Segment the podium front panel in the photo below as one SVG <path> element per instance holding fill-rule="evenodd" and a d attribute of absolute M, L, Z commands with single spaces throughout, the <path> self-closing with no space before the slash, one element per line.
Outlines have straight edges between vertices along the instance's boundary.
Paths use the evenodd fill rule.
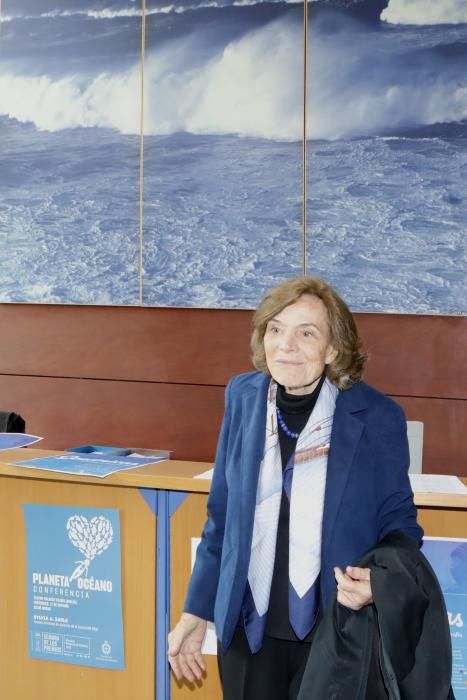
<path fill-rule="evenodd" d="M 155 700 L 155 554 L 156 520 L 150 507 L 138 489 L 108 486 L 99 482 L 95 485 L 2 476 L 0 480 L 0 578 L 2 585 L 0 600 L 0 671 L 1 697 L 5 700 L 22 700 L 28 698 L 55 700 L 81 700 L 88 698 L 107 700 Z M 28 653 L 28 627 L 26 561 L 26 536 L 23 512 L 23 504 L 41 504 L 96 508 L 119 509 L 121 534 L 122 594 L 125 659 L 125 669 L 120 671 L 29 658 Z"/>
<path fill-rule="evenodd" d="M 190 493 L 171 515 L 170 534 L 170 584 L 171 604 L 170 608 L 171 626 L 175 624 L 181 615 L 192 567 L 193 541 L 200 538 L 206 517 L 207 494 Z M 173 676 L 171 682 L 171 700 L 185 700 L 189 698 L 193 700 L 222 700 L 222 695 L 217 664 L 217 656 L 211 655 L 205 655 L 207 670 L 205 678 L 201 682 L 194 684 L 190 684 L 185 681 L 181 683 L 177 682 Z"/>
<path fill-rule="evenodd" d="M 429 536 L 444 537 L 467 538 L 467 508 L 421 507 L 419 506 L 417 510 L 417 518 L 419 523 L 424 529 L 425 535 Z"/>

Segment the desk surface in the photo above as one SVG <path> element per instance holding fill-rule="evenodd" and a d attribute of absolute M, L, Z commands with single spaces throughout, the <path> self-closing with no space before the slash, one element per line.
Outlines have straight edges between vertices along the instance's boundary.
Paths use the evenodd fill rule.
<path fill-rule="evenodd" d="M 114 473 L 103 478 L 87 476 L 81 476 L 38 469 L 13 466 L 14 462 L 24 461 L 44 457 L 63 454 L 64 452 L 31 448 L 18 448 L 0 452 L 0 476 L 15 477 L 55 481 L 65 481 L 73 483 L 82 483 L 106 486 L 121 486 L 137 488 L 152 488 L 207 493 L 210 489 L 210 480 L 193 478 L 198 474 L 202 473 L 212 467 L 211 463 L 170 460 L 166 460 Z"/>
<path fill-rule="evenodd" d="M 166 460 L 141 467 L 129 469 L 112 474 L 104 478 L 66 474 L 43 470 L 13 466 L 14 462 L 62 454 L 63 452 L 31 448 L 22 448 L 2 451 L 0 455 L 0 476 L 55 481 L 65 481 L 73 483 L 83 483 L 107 486 L 123 486 L 127 487 L 161 489 L 202 493 L 208 493 L 210 489 L 210 480 L 193 478 L 197 475 L 206 471 L 212 467 L 212 463 L 171 460 Z M 417 506 L 467 509 L 467 494 L 419 493 L 415 493 L 415 502 Z M 467 479 L 461 480 L 467 485 Z"/>

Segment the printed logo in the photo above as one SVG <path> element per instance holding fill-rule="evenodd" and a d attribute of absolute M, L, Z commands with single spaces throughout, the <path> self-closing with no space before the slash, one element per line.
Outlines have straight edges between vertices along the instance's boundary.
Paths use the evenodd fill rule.
<path fill-rule="evenodd" d="M 102 645 L 101 648 L 102 653 L 106 656 L 109 656 L 111 653 L 112 649 L 110 643 L 106 640 L 105 640 Z"/>
<path fill-rule="evenodd" d="M 71 581 L 83 577 L 87 577 L 90 564 L 95 557 L 101 554 L 109 547 L 113 540 L 113 530 L 111 522 L 103 516 L 99 516 L 93 517 L 90 521 L 85 517 L 81 515 L 74 515 L 69 518 L 66 525 L 68 536 L 71 542 L 81 553 L 86 559 L 75 561 L 76 566 L 69 580 Z"/>

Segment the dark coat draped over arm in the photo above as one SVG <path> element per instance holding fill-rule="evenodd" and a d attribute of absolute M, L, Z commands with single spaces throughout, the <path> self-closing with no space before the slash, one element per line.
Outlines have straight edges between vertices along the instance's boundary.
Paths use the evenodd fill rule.
<path fill-rule="evenodd" d="M 452 656 L 449 625 L 442 591 L 430 564 L 414 542 L 398 531 L 387 536 L 358 562 L 358 566 L 370 568 L 374 604 L 366 606 L 357 612 L 351 611 L 339 604 L 335 594 L 316 633 L 297 700 L 365 700 L 370 697 L 374 700 L 454 700 L 451 688 Z M 370 676 L 370 668 L 381 668 L 383 679 L 380 693 L 367 693 L 367 682 L 375 682 Z M 372 663 L 372 653 L 378 655 L 376 664 Z M 378 644 L 372 643 L 376 635 Z"/>

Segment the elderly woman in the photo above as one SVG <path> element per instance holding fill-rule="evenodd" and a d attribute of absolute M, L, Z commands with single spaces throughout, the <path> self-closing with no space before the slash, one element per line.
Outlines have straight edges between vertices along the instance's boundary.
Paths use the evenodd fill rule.
<path fill-rule="evenodd" d="M 352 565 L 390 532 L 398 530 L 419 543 L 421 536 L 408 477 L 409 457 L 404 413 L 397 404 L 362 381 L 364 358 L 352 313 L 333 288 L 321 278 L 300 277 L 284 281 L 267 294 L 254 315 L 252 340 L 253 362 L 258 371 L 236 376 L 227 385 L 225 413 L 219 440 L 205 526 L 181 619 L 169 636 L 169 660 L 176 678 L 200 679 L 206 667 L 200 650 L 208 620 L 214 620 L 219 643 L 219 664 L 225 700 L 293 700 L 297 694 L 317 623 L 337 586 L 337 601 L 354 612 L 372 602 L 370 570 Z"/>

